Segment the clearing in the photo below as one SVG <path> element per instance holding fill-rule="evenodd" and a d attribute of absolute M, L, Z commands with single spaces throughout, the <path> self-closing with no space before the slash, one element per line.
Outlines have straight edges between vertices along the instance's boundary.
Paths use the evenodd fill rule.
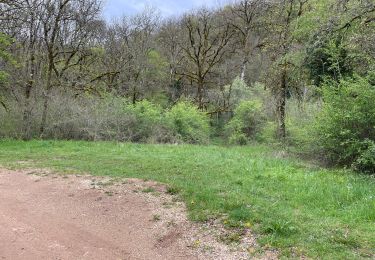
<path fill-rule="evenodd" d="M 253 247 L 252 237 L 245 247 L 249 253 L 262 254 L 268 250 L 277 250 L 281 257 L 302 257 L 326 259 L 358 259 L 375 257 L 375 181 L 373 177 L 353 173 L 349 171 L 312 167 L 273 148 L 262 146 L 230 147 L 181 145 L 148 145 L 106 142 L 60 141 L 24 141 L 2 140 L 0 144 L 0 165 L 9 169 L 24 169 L 28 168 L 49 169 L 62 173 L 89 174 L 98 178 L 105 176 L 116 179 L 131 178 L 156 181 L 167 185 L 166 192 L 185 203 L 189 219 L 199 222 L 204 226 L 215 221 L 232 231 L 228 235 L 222 234 L 212 236 L 233 246 L 247 238 L 249 233 L 256 234 L 257 240 L 261 247 Z M 76 195 L 69 197 L 70 191 L 65 189 L 60 195 L 65 201 L 77 200 L 75 205 L 87 208 L 91 204 L 85 200 L 85 191 L 77 191 Z M 160 217 L 145 208 L 144 217 L 134 216 L 135 220 L 151 228 Z M 29 207 L 35 206 L 43 201 L 54 195 L 44 192 L 34 197 L 24 195 L 31 203 Z M 11 205 L 19 200 L 14 190 L 3 203 L 8 203 L 5 208 L 12 209 Z M 95 226 L 102 226 L 110 234 L 117 234 L 103 224 L 108 216 L 100 216 Z M 135 197 L 142 195 L 152 195 L 154 188 L 146 188 Z M 103 201 L 96 204 L 105 206 L 108 198 L 101 195 Z M 115 207 L 114 214 L 120 218 L 122 210 Z M 50 208 L 49 214 L 59 210 L 63 212 L 65 208 Z M 189 250 L 170 251 L 184 254 L 189 255 Z M 145 246 L 145 254 L 149 252 L 154 253 L 152 248 Z M 155 241 L 145 235 L 149 246 Z M 129 229 L 119 223 L 116 228 L 125 230 Z M 24 184 L 18 189 L 33 189 Z M 142 244 L 131 238 L 129 243 Z M 26 210 L 21 212 L 25 217 L 29 214 Z M 59 228 L 64 230 L 62 223 L 58 223 Z M 32 185 L 41 185 L 43 180 Z M 195 244 L 200 244 L 199 238 Z M 150 237 L 155 230 L 151 230 Z"/>

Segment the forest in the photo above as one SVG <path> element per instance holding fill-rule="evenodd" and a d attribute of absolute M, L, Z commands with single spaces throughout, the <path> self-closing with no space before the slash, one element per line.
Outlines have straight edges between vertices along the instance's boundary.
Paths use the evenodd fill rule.
<path fill-rule="evenodd" d="M 128 185 L 128 180 L 154 181 L 166 186 L 164 194 L 151 187 L 127 193 L 132 196 L 127 203 L 146 195 L 161 199 L 172 195 L 172 202 L 184 202 L 188 219 L 210 230 L 223 231 L 215 239 L 229 245 L 247 243 L 242 249 L 252 259 L 375 259 L 375 0 L 242 0 L 228 1 L 214 7 L 199 7 L 178 15 L 164 17 L 157 6 L 147 6 L 140 12 L 110 19 L 104 15 L 105 0 L 0 0 L 0 198 L 0 223 L 0 255 L 13 250 L 18 253 L 16 246 L 4 246 L 9 241 L 6 220 L 20 217 L 10 212 L 17 207 L 31 216 L 23 221 L 38 221 L 38 216 L 44 212 L 40 220 L 48 232 L 54 230 L 44 224 L 43 217 L 53 222 L 53 215 L 65 218 L 61 226 L 72 225 L 78 221 L 63 215 L 77 212 L 78 219 L 86 215 L 79 212 L 81 206 L 103 203 L 109 208 L 119 197 L 113 192 L 95 190 L 95 183 L 88 192 L 98 192 L 100 199 L 83 204 L 85 188 L 72 191 L 73 183 L 89 173 L 90 179 L 108 178 L 117 185 Z M 139 205 L 119 212 L 120 217 L 135 208 L 144 210 L 137 223 L 120 222 L 125 228 L 162 223 L 164 216 L 157 214 L 150 220 L 146 219 L 147 208 Z M 78 202 L 73 208 L 57 211 L 64 203 L 53 204 L 48 211 L 40 207 L 52 201 Z M 95 223 L 101 215 L 100 209 L 77 224 Z M 199 240 L 194 240 L 189 250 L 210 249 Z M 98 225 L 86 231 L 91 240 L 92 232 L 103 227 Z M 28 252 L 33 241 L 28 240 L 22 252 Z M 171 207 L 166 201 L 160 201 L 160 208 Z M 233 259 L 218 254 L 211 259 Z M 63 174 L 49 178 L 45 172 Z M 19 206 L 22 194 L 26 194 L 24 204 Z M 25 169 L 32 169 L 31 173 L 21 175 Z M 53 187 L 62 192 L 48 193 Z M 127 241 L 137 241 L 137 234 Z M 77 244 L 87 242 L 79 237 Z M 32 179 L 34 174 L 45 179 Z M 77 175 L 73 182 L 68 175 Z M 127 232 L 115 227 L 123 235 Z M 167 229 L 176 228 L 168 223 Z M 55 232 L 65 232 L 64 227 Z M 256 241 L 249 246 L 249 239 Z M 24 205 L 31 206 L 25 212 Z"/>
<path fill-rule="evenodd" d="M 375 25 L 375 3 L 371 0 L 242 0 L 217 8 L 198 8 L 180 16 L 161 18 L 157 8 L 147 7 L 141 13 L 108 22 L 102 18 L 102 3 L 98 0 L 44 0 L 3 0 L 0 5 L 1 19 L 0 49 L 1 117 L 0 138 L 37 139 L 111 140 L 150 143 L 182 143 L 205 144 L 211 143 L 241 145 L 254 142 L 281 145 L 303 156 L 315 159 L 325 164 L 348 167 L 363 172 L 374 173 L 375 167 Z"/>

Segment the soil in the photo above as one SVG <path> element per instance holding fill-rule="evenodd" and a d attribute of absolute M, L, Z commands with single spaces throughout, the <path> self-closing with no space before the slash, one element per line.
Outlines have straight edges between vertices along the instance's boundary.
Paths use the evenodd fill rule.
<path fill-rule="evenodd" d="M 46 170 L 9 170 L 0 168 L 0 259 L 144 259 L 246 259 L 253 258 L 276 259 L 278 255 L 274 251 L 265 252 L 257 256 L 249 254 L 257 251 L 258 247 L 254 236 L 249 232 L 243 235 L 243 239 L 234 245 L 228 245 L 221 242 L 219 238 L 226 235 L 226 230 L 216 223 L 199 224 L 190 222 L 187 218 L 185 205 L 175 196 L 167 194 L 165 186 L 154 182 L 132 179 L 118 180 L 88 176 L 56 174 Z"/>

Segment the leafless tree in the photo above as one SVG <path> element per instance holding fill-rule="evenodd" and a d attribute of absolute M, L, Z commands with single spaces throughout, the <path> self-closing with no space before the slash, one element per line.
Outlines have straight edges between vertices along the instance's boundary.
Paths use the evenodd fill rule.
<path fill-rule="evenodd" d="M 163 55 L 167 58 L 169 66 L 169 86 L 173 89 L 171 95 L 174 100 L 179 98 L 181 94 L 176 88 L 180 87 L 181 81 L 181 76 L 177 74 L 178 67 L 181 62 L 182 54 L 182 50 L 180 46 L 179 42 L 182 37 L 182 34 L 179 25 L 179 20 L 175 18 L 172 18 L 165 21 L 162 25 L 158 34 L 158 48 Z"/>
<path fill-rule="evenodd" d="M 269 21 L 266 20 L 266 15 L 270 6 L 269 1 L 259 0 L 241 0 L 234 3 L 230 8 L 230 12 L 228 12 L 227 17 L 228 22 L 233 28 L 235 32 L 234 38 L 237 46 L 240 46 L 237 50 L 242 58 L 240 72 L 240 77 L 243 81 L 245 79 L 247 66 L 252 56 L 256 50 L 260 50 L 264 45 L 265 38 L 267 31 Z"/>
<path fill-rule="evenodd" d="M 231 30 L 230 25 L 226 23 L 214 16 L 214 13 L 205 9 L 202 9 L 195 13 L 187 15 L 181 21 L 182 36 L 179 42 L 179 45 L 183 52 L 183 56 L 179 65 L 178 74 L 186 78 L 196 85 L 196 101 L 200 109 L 204 109 L 204 95 L 206 90 L 207 84 L 209 84 L 208 78 L 213 71 L 223 59 L 228 50 L 227 47 L 233 35 L 233 30 Z"/>
<path fill-rule="evenodd" d="M 5 1 L 1 6 L 2 12 L 1 19 L 2 23 L 1 30 L 14 37 L 20 42 L 21 42 L 23 47 L 19 52 L 20 59 L 22 66 L 16 71 L 22 74 L 17 74 L 17 79 L 13 79 L 22 87 L 24 96 L 23 129 L 23 134 L 25 139 L 30 139 L 30 124 L 31 108 L 30 103 L 31 93 L 35 85 L 37 74 L 40 70 L 40 67 L 37 60 L 37 54 L 41 49 L 41 24 L 40 15 L 42 11 L 42 6 L 43 2 L 39 0 L 18 0 L 16 1 Z"/>
<path fill-rule="evenodd" d="M 156 48 L 155 34 L 159 26 L 159 16 L 155 9 L 147 8 L 141 13 L 129 17 L 125 16 L 119 20 L 115 21 L 107 27 L 103 35 L 104 39 L 102 46 L 104 51 L 101 58 L 102 70 L 94 80 L 105 82 L 108 90 L 113 91 L 119 95 L 129 97 L 134 103 L 140 99 L 153 87 L 155 78 L 149 75 L 154 68 L 152 62 L 150 62 L 150 56 Z"/>
<path fill-rule="evenodd" d="M 83 56 L 81 51 L 84 50 L 84 46 L 90 36 L 90 25 L 96 20 L 100 10 L 100 2 L 97 0 L 57 0 L 55 1 L 47 0 L 43 1 L 42 12 L 40 17 L 43 30 L 43 38 L 46 50 L 46 77 L 42 118 L 41 120 L 40 133 L 42 136 L 45 129 L 48 109 L 48 102 L 51 91 L 54 85 L 53 80 L 54 74 L 57 81 L 61 80 L 66 70 L 78 65 Z"/>

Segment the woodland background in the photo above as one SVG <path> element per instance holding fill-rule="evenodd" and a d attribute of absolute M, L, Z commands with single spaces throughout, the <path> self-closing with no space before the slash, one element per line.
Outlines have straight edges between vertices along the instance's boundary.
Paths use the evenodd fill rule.
<path fill-rule="evenodd" d="M 147 8 L 141 13 L 108 22 L 102 18 L 102 3 L 98 0 L 1 0 L 0 8 L 0 138 L 39 139 L 109 140 L 158 143 L 231 144 L 243 145 L 254 142 L 279 145 L 299 154 L 328 164 L 343 166 L 367 173 L 375 173 L 375 2 L 371 0 L 240 0 L 219 9 L 200 8 L 178 17 L 161 19 L 157 9 Z"/>

